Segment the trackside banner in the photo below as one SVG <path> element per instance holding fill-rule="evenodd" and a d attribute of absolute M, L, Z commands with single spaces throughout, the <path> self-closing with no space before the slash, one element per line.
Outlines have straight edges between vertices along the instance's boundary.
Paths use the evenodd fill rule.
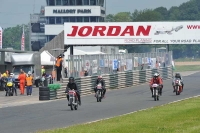
<path fill-rule="evenodd" d="M 119 22 L 111 23 L 107 22 L 93 23 L 64 23 L 64 43 L 67 45 L 114 45 L 149 44 L 200 44 L 200 21 L 191 22 L 189 21 L 183 21 L 179 22 Z"/>

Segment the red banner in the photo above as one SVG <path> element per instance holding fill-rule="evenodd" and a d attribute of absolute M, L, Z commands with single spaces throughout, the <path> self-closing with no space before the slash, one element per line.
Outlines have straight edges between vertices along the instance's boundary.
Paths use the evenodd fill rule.
<path fill-rule="evenodd" d="M 23 26 L 23 30 L 21 42 L 21 51 L 24 51 L 25 49 L 25 39 L 24 32 L 24 28 Z"/>

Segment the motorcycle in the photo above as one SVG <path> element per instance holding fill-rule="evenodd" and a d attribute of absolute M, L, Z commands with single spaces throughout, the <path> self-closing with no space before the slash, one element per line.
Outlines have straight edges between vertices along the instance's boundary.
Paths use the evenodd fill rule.
<path fill-rule="evenodd" d="M 176 95 L 180 95 L 180 94 L 182 91 L 182 87 L 180 79 L 175 79 L 174 83 Z"/>
<path fill-rule="evenodd" d="M 157 101 L 159 100 L 159 93 L 160 95 L 159 85 L 158 84 L 154 84 L 152 85 L 153 91 L 154 100 Z"/>
<path fill-rule="evenodd" d="M 99 83 L 96 87 L 97 89 L 96 94 L 97 102 L 101 102 L 101 101 L 103 97 L 103 91 L 101 83 Z"/>
<path fill-rule="evenodd" d="M 68 91 L 69 99 L 69 105 L 71 108 L 71 110 L 77 110 L 78 108 L 78 98 L 75 90 L 73 89 Z"/>
<path fill-rule="evenodd" d="M 7 88 L 6 92 L 6 96 L 13 96 L 14 91 L 13 86 L 13 82 L 9 81 L 8 81 L 6 85 L 6 90 Z"/>

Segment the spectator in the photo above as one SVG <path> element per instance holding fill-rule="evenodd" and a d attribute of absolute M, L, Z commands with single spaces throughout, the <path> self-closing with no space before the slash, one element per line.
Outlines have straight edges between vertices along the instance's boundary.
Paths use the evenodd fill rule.
<path fill-rule="evenodd" d="M 56 70 L 55 68 L 52 72 L 52 80 L 55 81 L 56 74 Z"/>
<path fill-rule="evenodd" d="M 41 68 L 41 74 L 42 76 L 45 72 L 45 69 L 43 65 Z"/>
<path fill-rule="evenodd" d="M 25 85 L 26 76 L 24 72 L 22 71 L 21 70 L 19 77 L 18 77 L 20 84 L 20 88 L 21 94 L 19 95 L 24 95 L 24 91 Z"/>
<path fill-rule="evenodd" d="M 68 71 L 66 66 L 65 68 L 65 72 L 64 70 L 65 74 L 65 78 L 69 77 L 68 76 Z"/>
<path fill-rule="evenodd" d="M 31 73 L 29 70 L 28 75 L 26 78 L 26 85 L 27 87 L 26 88 L 27 96 L 31 96 L 32 94 L 32 90 L 33 80 L 33 76 L 32 78 Z"/>
<path fill-rule="evenodd" d="M 59 55 L 57 58 L 56 62 L 56 66 L 57 74 L 56 72 L 57 76 L 57 81 L 61 81 L 59 80 L 63 77 L 61 77 L 62 65 L 63 60 L 62 55 Z"/>
<path fill-rule="evenodd" d="M 88 76 L 88 71 L 86 69 L 84 72 L 84 76 Z"/>
<path fill-rule="evenodd" d="M 141 70 L 145 69 L 144 68 L 144 64 L 141 64 Z"/>

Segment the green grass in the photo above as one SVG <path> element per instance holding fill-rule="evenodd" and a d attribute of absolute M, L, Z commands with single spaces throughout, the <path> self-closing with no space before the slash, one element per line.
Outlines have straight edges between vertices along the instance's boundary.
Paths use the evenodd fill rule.
<path fill-rule="evenodd" d="M 200 61 L 200 58 L 194 58 L 196 59 L 188 58 L 181 58 L 177 59 L 174 59 L 175 62 L 182 62 L 195 61 Z"/>
<path fill-rule="evenodd" d="M 39 132 L 37 133 L 199 133 L 200 131 L 200 97 L 198 98 L 194 98 L 180 102 L 175 103 L 162 106 L 158 106 L 147 110 L 134 113 L 128 115 L 120 116 L 110 119 L 97 122 L 89 124 L 78 125 L 66 128 L 53 130 L 49 131 Z"/>
<path fill-rule="evenodd" d="M 188 71 L 200 71 L 200 65 L 186 65 L 184 66 L 175 66 L 175 72 L 179 72 Z"/>

